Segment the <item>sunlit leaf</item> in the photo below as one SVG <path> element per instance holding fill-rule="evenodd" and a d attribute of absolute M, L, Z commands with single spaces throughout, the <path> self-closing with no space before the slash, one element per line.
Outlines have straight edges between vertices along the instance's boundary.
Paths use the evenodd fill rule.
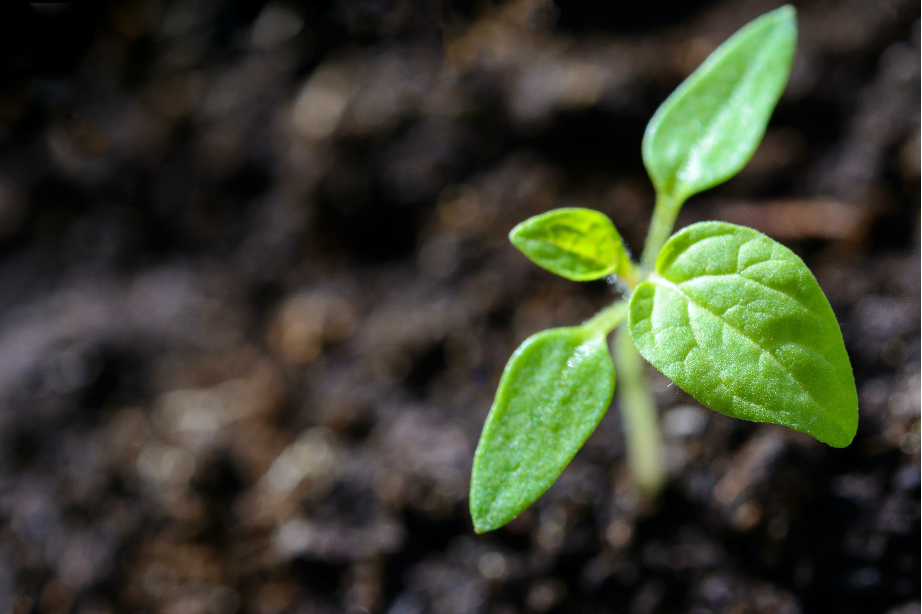
<path fill-rule="evenodd" d="M 630 304 L 630 333 L 642 356 L 683 389 L 710 408 L 737 418 L 781 424 L 809 434 L 834 447 L 848 446 L 856 433 L 858 417 L 856 386 L 838 322 L 818 283 L 804 263 L 789 249 L 752 229 L 721 222 L 702 222 L 686 228 L 668 240 L 656 263 L 656 274 L 637 287 Z"/>
<path fill-rule="evenodd" d="M 541 267 L 573 281 L 587 281 L 601 278 L 611 274 L 624 275 L 630 266 L 630 261 L 619 234 L 608 217 L 597 211 L 581 208 L 560 208 L 531 218 L 517 225 L 509 234 L 511 242 L 530 259 Z"/>

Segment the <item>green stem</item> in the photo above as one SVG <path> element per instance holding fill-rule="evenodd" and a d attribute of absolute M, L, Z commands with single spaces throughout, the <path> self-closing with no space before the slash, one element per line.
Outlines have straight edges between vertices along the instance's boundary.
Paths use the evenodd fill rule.
<path fill-rule="evenodd" d="M 596 315 L 582 324 L 583 329 L 587 331 L 590 336 L 606 336 L 614 330 L 619 325 L 627 319 L 629 306 L 627 301 L 619 301 L 597 313 Z"/>
<path fill-rule="evenodd" d="M 616 334 L 613 348 L 618 382 L 616 386 L 625 434 L 629 467 L 635 483 L 644 495 L 653 496 L 659 492 L 665 480 L 665 468 L 661 437 L 655 404 L 650 392 L 643 369 L 644 364 L 632 340 L 628 328 L 624 327 Z"/>
<path fill-rule="evenodd" d="M 663 194 L 657 194 L 655 207 L 646 239 L 641 261 L 641 265 L 648 269 L 653 269 L 659 253 L 671 234 L 676 218 L 684 200 Z"/>

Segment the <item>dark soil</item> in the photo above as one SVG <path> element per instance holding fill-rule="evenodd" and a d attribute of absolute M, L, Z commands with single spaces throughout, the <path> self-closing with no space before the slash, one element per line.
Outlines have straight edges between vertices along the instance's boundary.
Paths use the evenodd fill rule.
<path fill-rule="evenodd" d="M 785 428 L 734 421 L 704 408 L 651 372 L 667 441 L 669 482 L 661 498 L 644 502 L 630 483 L 616 407 L 546 496 L 507 528 L 477 537 L 466 512 L 471 456 L 504 363 L 518 343 L 541 328 L 579 323 L 614 298 L 608 285 L 567 283 L 529 264 L 505 239 L 510 227 L 530 215 L 567 204 L 597 208 L 610 216 L 635 251 L 641 246 L 653 198 L 639 155 L 644 126 L 659 103 L 722 39 L 777 3 L 760 0 L 677 2 L 331 0 L 326 2 L 138 0 L 102 3 L 0 5 L 0 612 L 149 612 L 230 614 L 236 612 L 587 612 L 920 612 L 920 512 L 919 5 L 909 0 L 797 1 L 801 39 L 792 79 L 759 152 L 741 176 L 688 202 L 678 223 L 717 218 L 756 227 L 791 247 L 811 266 L 840 319 L 859 387 L 861 422 L 855 443 L 838 451 Z"/>

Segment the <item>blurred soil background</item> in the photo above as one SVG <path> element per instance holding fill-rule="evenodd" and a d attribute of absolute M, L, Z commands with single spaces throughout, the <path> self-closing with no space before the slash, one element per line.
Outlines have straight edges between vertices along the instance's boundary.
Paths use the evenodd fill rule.
<path fill-rule="evenodd" d="M 301 4 L 281 0 L 139 1 L 0 6 L 0 612 L 328 613 L 704 612 L 920 612 L 919 4 L 912 0 L 799 1 L 800 46 L 791 81 L 758 153 L 741 176 L 688 202 L 678 224 L 717 218 L 756 227 L 788 245 L 812 267 L 840 319 L 857 378 L 861 420 L 856 441 L 837 451 L 788 429 L 735 421 L 703 408 L 661 377 L 652 377 L 668 449 L 669 484 L 658 501 L 642 501 L 630 483 L 616 406 L 548 494 L 505 529 L 477 537 L 466 512 L 471 457 L 503 366 L 518 343 L 541 328 L 579 323 L 615 298 L 606 283 L 572 284 L 530 265 L 505 239 L 509 228 L 526 217 L 559 206 L 593 207 L 610 215 L 635 252 L 641 247 L 654 197 L 639 156 L 643 128 L 660 101 L 724 39 L 776 3 L 765 0 L 606 2 L 567 0 L 338 0 Z"/>

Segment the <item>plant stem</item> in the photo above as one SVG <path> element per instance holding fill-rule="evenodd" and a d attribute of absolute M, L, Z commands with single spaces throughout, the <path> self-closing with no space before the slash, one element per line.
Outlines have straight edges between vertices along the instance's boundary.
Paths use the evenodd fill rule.
<path fill-rule="evenodd" d="M 622 300 L 610 305 L 582 324 L 583 329 L 587 331 L 591 336 L 606 336 L 628 318 L 628 302 Z"/>
<path fill-rule="evenodd" d="M 628 328 L 624 327 L 616 333 L 613 351 L 618 382 L 616 386 L 625 434 L 629 467 L 635 483 L 645 496 L 654 496 L 659 492 L 665 480 L 665 470 L 661 436 L 655 404 L 646 381 L 643 362 L 632 340 Z"/>
<path fill-rule="evenodd" d="M 645 242 L 641 260 L 641 265 L 649 270 L 654 268 L 656 260 L 662 248 L 670 236 L 678 213 L 685 200 L 658 193 L 651 222 Z"/>

